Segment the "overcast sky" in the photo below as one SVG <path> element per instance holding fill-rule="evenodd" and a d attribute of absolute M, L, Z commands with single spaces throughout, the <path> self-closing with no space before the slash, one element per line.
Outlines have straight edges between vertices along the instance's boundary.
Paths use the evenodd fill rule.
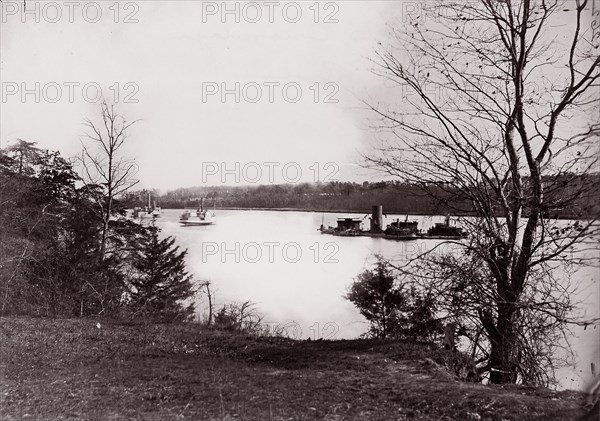
<path fill-rule="evenodd" d="M 369 59 L 381 38 L 387 36 L 386 23 L 394 2 L 321 2 L 315 7 L 313 2 L 228 3 L 226 11 L 222 2 L 164 1 L 100 2 L 66 4 L 62 2 L 28 2 L 29 13 L 23 14 L 22 1 L 2 4 L 1 63 L 3 90 L 0 139 L 3 147 L 18 138 L 39 142 L 42 148 L 58 149 L 66 156 L 79 152 L 84 118 L 98 115 L 97 86 L 107 101 L 117 102 L 118 110 L 130 120 L 141 119 L 130 132 L 127 155 L 135 156 L 140 168 L 139 177 L 144 186 L 164 189 L 203 184 L 221 184 L 224 175 L 228 184 L 236 184 L 235 176 L 221 173 L 222 169 L 232 170 L 239 163 L 242 180 L 253 180 L 259 167 L 266 182 L 272 173 L 274 182 L 296 179 L 300 169 L 304 181 L 313 181 L 318 171 L 320 180 L 332 175 L 339 179 L 364 180 L 367 174 L 356 166 L 363 143 L 371 136 L 357 98 L 364 98 L 377 80 L 370 72 Z M 222 98 L 223 87 L 231 92 Z"/>
<path fill-rule="evenodd" d="M 118 111 L 130 120 L 141 119 L 131 130 L 125 155 L 137 158 L 140 186 L 167 189 L 194 185 L 243 184 L 256 180 L 257 170 L 262 172 L 260 183 L 335 179 L 358 181 L 382 178 L 358 167 L 361 152 L 374 136 L 358 99 L 368 99 L 383 83 L 370 72 L 374 49 L 388 38 L 388 24 L 419 3 L 395 1 L 289 2 L 242 2 L 160 1 L 35 2 L 27 0 L 28 13 L 24 13 L 22 1 L 1 2 L 1 71 L 2 89 L 0 141 L 2 148 L 17 138 L 38 142 L 40 147 L 60 150 L 65 157 L 79 153 L 84 119 L 99 116 L 97 88 L 108 102 L 116 103 Z M 234 170 L 238 164 L 238 178 L 222 170 Z M 223 87 L 229 91 L 223 98 Z"/>

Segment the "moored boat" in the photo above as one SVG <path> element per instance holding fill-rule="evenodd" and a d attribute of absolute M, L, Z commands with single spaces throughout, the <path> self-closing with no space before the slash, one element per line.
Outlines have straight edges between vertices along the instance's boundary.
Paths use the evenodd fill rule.
<path fill-rule="evenodd" d="M 405 221 L 401 221 L 398 219 L 394 222 L 387 226 L 385 230 L 385 238 L 399 240 L 409 240 L 416 239 L 420 233 L 418 226 L 418 222 L 414 221 L 408 221 L 408 215 Z"/>
<path fill-rule="evenodd" d="M 201 226 L 212 225 L 216 223 L 216 213 L 212 210 L 205 210 L 203 204 L 204 201 L 202 197 L 200 208 L 196 211 L 192 213 L 191 211 L 187 210 L 180 216 L 180 223 L 184 226 Z"/>
<path fill-rule="evenodd" d="M 450 217 L 448 214 L 444 223 L 437 223 L 427 231 L 427 234 L 423 237 L 433 239 L 461 239 L 467 237 L 468 235 L 462 228 L 450 225 Z"/>
<path fill-rule="evenodd" d="M 185 226 L 199 226 L 212 225 L 216 223 L 216 216 L 215 212 L 211 211 L 203 210 L 198 210 L 193 213 L 189 211 L 183 213 L 180 218 L 180 223 Z"/>
<path fill-rule="evenodd" d="M 148 197 L 148 202 L 147 206 L 143 207 L 144 208 L 138 207 L 134 208 L 132 214 L 133 218 L 142 220 L 144 219 L 161 217 L 162 213 L 162 209 L 156 206 L 156 203 L 151 201 L 151 195 L 149 192 Z"/>
<path fill-rule="evenodd" d="M 319 229 L 322 234 L 326 234 L 342 236 L 357 236 L 361 235 L 361 227 L 362 219 L 351 216 L 337 218 L 337 227 L 324 227 L 323 223 Z"/>
<path fill-rule="evenodd" d="M 437 223 L 426 232 L 420 231 L 418 221 L 408 221 L 408 214 L 403 222 L 399 219 L 390 223 L 383 231 L 383 210 L 381 205 L 374 205 L 372 214 L 370 218 L 371 226 L 369 230 L 362 230 L 362 222 L 368 215 L 362 218 L 350 216 L 337 218 L 337 227 L 325 227 L 323 218 L 319 231 L 323 234 L 351 237 L 361 237 L 361 236 L 403 241 L 421 239 L 461 240 L 469 236 L 462 228 L 450 225 L 450 217 L 447 215 L 445 223 Z"/>

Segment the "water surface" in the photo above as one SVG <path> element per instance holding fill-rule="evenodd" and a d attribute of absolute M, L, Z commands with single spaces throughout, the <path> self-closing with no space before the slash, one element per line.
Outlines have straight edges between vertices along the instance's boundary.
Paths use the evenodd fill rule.
<path fill-rule="evenodd" d="M 188 250 L 187 262 L 189 270 L 199 280 L 212 280 L 216 306 L 234 302 L 253 301 L 269 327 L 284 327 L 291 336 L 299 338 L 354 339 L 366 331 L 368 324 L 353 305 L 343 298 L 354 278 L 373 263 L 375 253 L 397 260 L 403 260 L 439 246 L 443 241 L 420 239 L 406 242 L 364 237 L 347 238 L 323 235 L 316 229 L 322 224 L 334 226 L 336 218 L 344 215 L 300 212 L 217 210 L 218 221 L 216 225 L 201 227 L 183 227 L 177 222 L 182 210 L 166 210 L 157 223 L 165 235 L 174 235 L 181 247 Z M 571 341 L 577 356 L 577 367 L 559 370 L 560 386 L 568 388 L 583 388 L 590 377 L 590 364 L 593 360 L 600 368 L 600 329 L 591 326 L 584 330 L 580 328 L 574 329 Z M 598 268 L 583 268 L 574 275 L 573 281 L 583 285 L 578 297 L 587 316 L 598 315 L 600 298 Z M 436 222 L 443 222 L 443 217 L 410 216 L 410 220 L 419 220 L 419 229 L 426 230 Z M 207 301 L 198 304 L 200 314 L 206 313 Z M 388 215 L 387 222 L 404 216 Z M 455 246 L 443 245 L 446 251 Z"/>

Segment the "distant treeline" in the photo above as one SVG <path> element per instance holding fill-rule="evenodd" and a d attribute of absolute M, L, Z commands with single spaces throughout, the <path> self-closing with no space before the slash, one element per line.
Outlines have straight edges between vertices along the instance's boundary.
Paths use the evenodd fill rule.
<path fill-rule="evenodd" d="M 310 183 L 246 186 L 220 186 L 180 188 L 161 195 L 153 191 L 146 190 L 131 192 L 123 199 L 123 204 L 129 207 L 144 206 L 148 201 L 149 192 L 158 206 L 169 209 L 194 208 L 199 207 L 201 198 L 205 199 L 205 206 L 220 208 L 265 209 L 288 209 L 348 212 L 370 212 L 372 204 L 383 205 L 384 213 L 438 215 L 471 215 L 475 214 L 472 204 L 461 196 L 461 192 L 444 185 L 417 185 L 393 181 L 353 183 L 336 181 L 327 183 Z M 598 186 L 600 186 L 600 174 L 576 175 L 564 175 L 547 180 L 546 200 L 549 205 L 548 216 L 562 218 L 583 218 L 600 216 L 600 207 L 598 203 Z M 585 185 L 587 193 L 575 199 L 575 204 L 567 209 L 551 206 L 559 198 L 567 196 L 581 184 Z"/>

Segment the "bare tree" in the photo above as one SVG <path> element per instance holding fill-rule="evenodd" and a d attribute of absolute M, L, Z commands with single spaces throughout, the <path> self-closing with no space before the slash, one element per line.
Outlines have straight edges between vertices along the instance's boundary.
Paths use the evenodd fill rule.
<path fill-rule="evenodd" d="M 210 326 L 212 325 L 213 317 L 213 293 L 211 289 L 211 286 L 212 282 L 210 281 L 205 281 L 200 284 L 200 288 L 205 287 L 208 300 L 209 307 L 208 310 L 208 314 L 207 325 Z"/>
<path fill-rule="evenodd" d="M 595 169 L 600 124 L 589 113 L 598 114 L 596 83 L 599 77 L 598 36 L 584 21 L 592 6 L 587 0 L 482 0 L 475 2 L 451 2 L 422 8 L 418 16 L 403 16 L 410 21 L 392 27 L 392 41 L 377 52 L 374 71 L 400 91 L 400 102 L 392 105 L 367 104 L 391 136 L 382 140 L 377 152 L 366 157 L 368 164 L 420 186 L 443 202 L 447 209 L 477 216 L 463 221 L 472 232 L 469 242 L 457 243 L 465 253 L 459 257 L 430 259 L 429 276 L 467 282 L 460 302 L 477 322 L 474 340 L 482 350 L 491 383 L 513 383 L 527 373 L 519 368 L 531 357 L 530 365 L 541 365 L 540 352 L 524 355 L 540 344 L 529 340 L 529 347 L 519 347 L 530 325 L 537 323 L 548 336 L 558 326 L 563 326 L 573 305 L 561 291 L 564 285 L 552 277 L 553 262 L 564 259 L 566 253 L 593 233 L 594 218 L 582 207 L 597 195 L 597 187 L 585 177 Z M 583 220 L 569 223 L 551 219 L 568 209 Z"/>
<path fill-rule="evenodd" d="M 133 187 L 139 181 L 134 178 L 137 172 L 137 166 L 133 160 L 122 158 L 119 153 L 127 138 L 127 130 L 138 121 L 128 123 L 125 118 L 116 112 L 113 105 L 109 106 L 105 101 L 101 105 L 101 123 L 95 123 L 89 119 L 85 121 L 85 125 L 89 130 L 86 134 L 86 141 L 82 141 L 83 150 L 79 161 L 83 169 L 83 180 L 90 189 L 97 192 L 93 196 L 98 207 L 102 223 L 99 252 L 99 258 L 103 260 L 107 252 L 107 242 L 109 238 L 109 222 L 112 215 L 115 198 Z M 99 191 L 95 188 L 99 186 Z"/>

